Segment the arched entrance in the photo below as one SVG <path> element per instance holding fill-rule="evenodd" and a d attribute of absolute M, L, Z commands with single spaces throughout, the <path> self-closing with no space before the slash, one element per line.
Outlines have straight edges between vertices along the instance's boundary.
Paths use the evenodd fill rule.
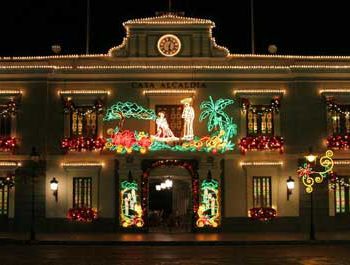
<path fill-rule="evenodd" d="M 184 201 L 179 198 L 180 194 L 176 194 L 174 199 L 172 193 L 163 193 L 163 197 L 159 193 L 159 198 L 153 197 L 152 205 L 150 205 L 150 197 L 151 192 L 150 189 L 155 189 L 155 186 L 160 184 L 160 182 L 166 179 L 160 176 L 150 174 L 156 169 L 163 168 L 170 168 L 179 167 L 185 169 L 191 178 L 183 178 L 183 176 L 175 176 L 173 180 L 175 185 L 182 185 L 186 188 L 186 182 L 189 181 L 189 190 L 192 194 L 187 198 L 191 198 L 190 207 L 191 205 L 191 231 L 195 227 L 195 223 L 198 217 L 199 197 L 199 186 L 198 163 L 196 160 L 177 160 L 168 159 L 164 160 L 144 160 L 142 163 L 142 169 L 143 171 L 141 183 L 141 201 L 143 213 L 143 217 L 146 229 L 148 230 L 150 225 L 150 206 L 152 211 L 159 209 L 163 207 L 168 209 L 168 213 L 165 213 L 165 218 L 168 218 L 167 214 L 174 216 L 178 204 L 184 203 Z M 157 200 L 163 200 L 160 206 L 154 201 Z M 162 223 L 163 227 L 166 224 Z M 167 219 L 162 221 L 168 221 Z"/>

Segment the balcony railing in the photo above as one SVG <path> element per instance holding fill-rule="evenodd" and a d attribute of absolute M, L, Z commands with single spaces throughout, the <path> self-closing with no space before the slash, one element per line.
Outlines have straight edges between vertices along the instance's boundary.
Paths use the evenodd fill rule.
<path fill-rule="evenodd" d="M 82 151 L 93 151 L 97 150 L 98 151 L 102 151 L 105 145 L 106 141 L 104 138 L 100 137 L 90 137 L 79 136 L 75 137 L 68 137 L 64 138 L 61 142 L 61 147 L 64 152 L 75 151 L 81 152 Z"/>
<path fill-rule="evenodd" d="M 281 153 L 283 153 L 284 147 L 284 141 L 283 137 L 277 136 L 249 136 L 242 138 L 239 143 L 239 146 L 242 153 L 245 154 L 247 151 L 252 150 L 264 151 L 277 150 Z"/>
<path fill-rule="evenodd" d="M 15 137 L 7 137 L 9 136 L 4 137 L 0 136 L 0 151 L 5 152 L 11 151 L 11 152 L 16 148 L 17 142 Z"/>

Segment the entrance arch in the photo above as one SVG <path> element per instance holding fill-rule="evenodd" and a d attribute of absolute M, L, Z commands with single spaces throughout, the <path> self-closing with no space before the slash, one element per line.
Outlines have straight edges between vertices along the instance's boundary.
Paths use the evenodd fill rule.
<path fill-rule="evenodd" d="M 198 218 L 199 196 L 199 182 L 198 165 L 198 161 L 193 159 L 189 160 L 185 159 L 147 159 L 142 161 L 142 171 L 143 171 L 141 179 L 141 202 L 143 215 L 143 220 L 145 225 L 144 227 L 148 230 L 149 226 L 148 217 L 149 195 L 149 181 L 151 170 L 162 167 L 181 167 L 187 170 L 191 178 L 192 202 L 192 230 L 194 230 L 196 221 Z"/>

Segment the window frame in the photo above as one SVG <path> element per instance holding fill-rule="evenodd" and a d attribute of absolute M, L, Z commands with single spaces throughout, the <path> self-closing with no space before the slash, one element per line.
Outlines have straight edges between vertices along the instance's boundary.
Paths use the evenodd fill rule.
<path fill-rule="evenodd" d="M 253 206 L 254 208 L 267 207 L 272 207 L 272 177 L 270 176 L 252 176 L 252 195 Z M 256 201 L 255 187 L 255 183 L 256 185 L 258 178 L 259 180 L 259 184 L 260 194 L 257 200 Z M 265 193 L 267 189 L 265 187 L 265 191 L 263 188 L 264 180 L 268 180 L 264 183 L 269 186 L 268 190 L 269 194 L 267 200 Z M 266 206 L 265 203 L 265 199 L 266 201 Z"/>
<path fill-rule="evenodd" d="M 350 187 L 342 186 L 337 183 L 335 186 L 334 193 L 334 212 L 336 216 L 343 215 L 350 215 Z M 337 189 L 341 188 L 340 189 L 344 188 L 344 202 L 345 206 L 344 208 L 344 212 L 342 212 L 341 209 L 339 213 L 337 210 L 337 201 L 338 203 L 337 196 Z M 346 183 L 350 183 L 350 176 L 345 176 L 343 175 L 338 177 L 341 179 L 347 179 Z M 340 203 L 341 201 L 341 193 L 339 193 L 340 199 Z M 340 206 L 341 208 L 341 205 Z"/>
<path fill-rule="evenodd" d="M 262 115 L 257 111 L 256 114 L 258 117 L 257 122 L 257 126 L 258 128 L 256 133 L 250 133 L 249 130 L 249 120 L 248 115 L 253 112 L 253 108 L 258 109 L 256 110 L 260 109 L 260 110 L 264 107 L 266 107 L 266 105 L 253 105 L 251 108 L 247 109 L 246 114 L 245 121 L 246 119 L 246 136 L 250 137 L 259 136 L 274 136 L 275 134 L 275 121 L 274 123 L 275 116 L 273 111 L 266 112 L 267 115 L 268 113 L 272 115 L 271 120 L 271 133 L 262 133 L 262 118 L 261 120 Z M 267 127 L 267 123 L 266 121 L 266 125 Z"/>
<path fill-rule="evenodd" d="M 93 179 L 92 177 L 73 177 L 72 183 L 73 181 L 72 198 L 72 207 L 75 208 L 92 208 L 93 202 L 93 197 L 92 199 L 93 194 L 92 193 L 93 187 L 92 183 Z M 85 197 L 85 193 L 79 190 L 78 194 L 76 194 L 76 182 L 78 182 L 78 186 L 80 190 L 81 189 L 83 187 L 79 185 L 79 181 L 81 181 L 85 184 L 83 186 L 84 191 L 86 189 L 88 193 L 89 193 L 87 197 L 89 201 L 86 205 L 84 200 L 84 204 L 80 203 L 79 202 L 82 197 L 82 193 Z M 78 202 L 76 202 L 75 198 L 79 199 L 78 200 Z"/>

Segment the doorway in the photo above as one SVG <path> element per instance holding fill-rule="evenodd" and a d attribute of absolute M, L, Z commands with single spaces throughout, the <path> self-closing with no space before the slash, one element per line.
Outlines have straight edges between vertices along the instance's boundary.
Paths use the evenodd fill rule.
<path fill-rule="evenodd" d="M 150 232 L 173 232 L 177 233 L 193 231 L 198 218 L 199 196 L 199 187 L 198 164 L 197 160 L 177 160 L 147 159 L 142 161 L 142 169 L 143 171 L 141 183 L 141 202 L 143 214 L 143 220 L 145 224 L 144 228 Z M 172 184 L 169 186 L 170 180 Z"/>
<path fill-rule="evenodd" d="M 178 233 L 189 232 L 191 231 L 192 216 L 192 204 L 191 181 L 190 176 L 161 175 L 163 176 L 151 176 L 149 182 L 149 209 L 148 213 L 149 227 L 149 232 L 174 232 Z"/>

